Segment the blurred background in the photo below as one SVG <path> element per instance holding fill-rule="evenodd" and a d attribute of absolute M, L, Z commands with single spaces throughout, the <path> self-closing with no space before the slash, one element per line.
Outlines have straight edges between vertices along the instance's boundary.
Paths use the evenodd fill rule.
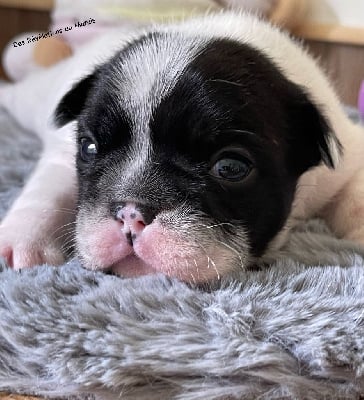
<path fill-rule="evenodd" d="M 279 22 L 294 35 L 305 40 L 311 51 L 320 58 L 320 62 L 327 70 L 344 102 L 353 106 L 358 104 L 359 90 L 364 78 L 364 0 L 297 0 L 272 0 L 272 4 L 282 3 L 281 13 L 290 7 L 290 14 L 277 17 Z M 62 6 L 62 0 L 34 0 L 0 0 L 0 51 L 3 52 L 4 48 L 19 34 L 25 32 L 47 32 L 53 21 L 55 6 Z M 81 0 L 63 0 L 63 8 L 68 7 L 70 15 L 73 7 L 80 8 Z M 9 79 L 9 76 L 1 65 L 0 74 L 0 79 Z M 84 0 L 84 11 L 89 13 L 88 18 L 94 18 L 98 21 L 95 15 L 92 15 L 92 7 L 88 11 Z M 215 3 L 224 4 L 224 0 L 215 0 Z M 98 0 L 93 0 L 86 4 L 93 4 Z M 111 0 L 114 6 L 118 0 Z M 231 2 L 237 4 L 238 0 Z"/>

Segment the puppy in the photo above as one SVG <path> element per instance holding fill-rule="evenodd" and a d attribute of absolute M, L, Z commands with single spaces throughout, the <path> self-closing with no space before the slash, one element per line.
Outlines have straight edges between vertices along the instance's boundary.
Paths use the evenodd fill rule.
<path fill-rule="evenodd" d="M 109 270 L 126 278 L 159 272 L 189 282 L 211 281 L 248 266 L 283 245 L 290 228 L 299 222 L 315 216 L 323 217 L 338 236 L 364 243 L 364 131 L 346 117 L 332 88 L 315 63 L 300 46 L 279 30 L 249 15 L 226 13 L 158 27 L 140 35 L 123 32 L 101 39 L 75 58 L 45 73 L 40 77 L 2 90 L 2 102 L 25 126 L 39 132 L 45 144 L 44 155 L 27 188 L 4 220 L 0 233 L 0 252 L 14 268 L 41 262 L 58 263 L 63 259 L 59 238 L 64 234 L 63 224 L 72 224 L 73 213 L 61 211 L 75 208 L 77 191 L 78 195 L 75 237 L 77 252 L 84 266 L 96 270 Z M 18 229 L 28 217 L 34 219 L 25 239 Z M 33 99 L 24 100 L 24 91 L 40 98 L 42 106 Z M 32 112 L 21 118 L 27 100 Z M 41 78 L 44 86 L 34 87 Z"/>

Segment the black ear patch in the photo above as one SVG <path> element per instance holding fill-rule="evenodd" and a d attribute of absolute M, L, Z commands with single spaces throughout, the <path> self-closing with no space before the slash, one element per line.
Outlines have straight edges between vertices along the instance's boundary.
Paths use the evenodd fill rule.
<path fill-rule="evenodd" d="M 330 140 L 340 155 L 342 151 L 342 147 L 336 136 L 332 133 L 332 129 L 327 120 L 318 108 L 301 89 L 291 100 L 294 99 L 291 103 L 287 105 L 287 113 L 291 133 L 288 139 L 290 146 L 293 151 L 290 152 L 291 156 L 290 163 L 293 169 L 300 173 L 304 172 L 310 168 L 317 165 L 322 161 L 327 167 L 335 169 L 335 162 L 330 145 Z"/>
<path fill-rule="evenodd" d="M 96 71 L 83 79 L 74 85 L 72 89 L 67 93 L 63 97 L 57 107 L 55 111 L 54 118 L 55 123 L 57 127 L 61 127 L 69 122 L 70 122 L 78 117 L 84 107 L 87 98 L 90 91 L 93 87 L 96 80 Z"/>

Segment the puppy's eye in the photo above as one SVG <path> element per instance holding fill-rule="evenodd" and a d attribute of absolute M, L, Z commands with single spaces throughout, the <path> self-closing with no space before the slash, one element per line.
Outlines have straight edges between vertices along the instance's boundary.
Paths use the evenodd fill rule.
<path fill-rule="evenodd" d="M 210 173 L 214 176 L 218 178 L 227 180 L 233 182 L 238 182 L 244 180 L 250 173 L 252 169 L 252 163 L 248 159 L 241 155 L 238 154 L 234 155 L 229 155 L 219 159 L 212 167 Z"/>
<path fill-rule="evenodd" d="M 94 159 L 94 158 L 97 153 L 97 148 L 96 143 L 94 143 L 91 139 L 87 138 L 82 138 L 80 142 L 80 148 L 79 150 L 80 156 L 83 161 L 88 162 Z"/>

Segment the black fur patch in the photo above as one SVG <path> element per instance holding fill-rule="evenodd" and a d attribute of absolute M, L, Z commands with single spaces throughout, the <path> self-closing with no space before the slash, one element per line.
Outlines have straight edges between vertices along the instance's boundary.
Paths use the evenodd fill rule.
<path fill-rule="evenodd" d="M 62 99 L 58 105 L 55 111 L 55 123 L 57 127 L 62 126 L 71 121 L 77 119 L 85 105 L 86 100 L 88 97 L 90 91 L 95 83 L 97 74 L 98 73 L 94 72 L 86 77 L 76 84 L 74 86 Z"/>
<path fill-rule="evenodd" d="M 216 40 L 208 45 L 183 73 L 174 89 L 155 111 L 151 125 L 155 144 L 169 151 L 171 160 L 177 154 L 183 154 L 191 163 L 204 164 L 206 172 L 213 155 L 225 147 L 243 148 L 251 157 L 255 167 L 254 178 L 235 184 L 208 176 L 204 177 L 204 191 L 196 190 L 202 210 L 220 222 L 231 222 L 246 228 L 255 255 L 260 256 L 269 242 L 282 227 L 290 211 L 297 180 L 302 173 L 324 160 L 331 166 L 332 162 L 327 143 L 329 128 L 325 120 L 301 88 L 286 79 L 276 66 L 262 54 L 248 46 L 228 40 Z"/>

